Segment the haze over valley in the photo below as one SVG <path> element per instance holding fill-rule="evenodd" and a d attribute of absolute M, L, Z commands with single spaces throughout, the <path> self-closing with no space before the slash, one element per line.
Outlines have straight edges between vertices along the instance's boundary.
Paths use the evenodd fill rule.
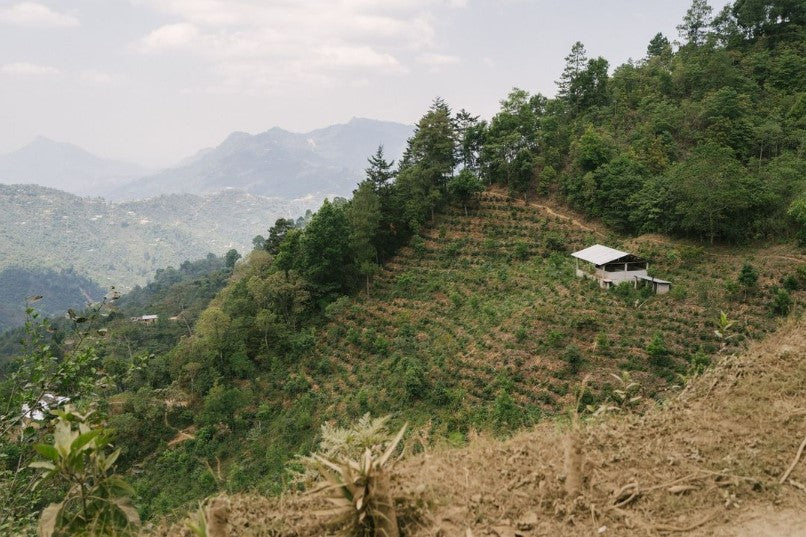
<path fill-rule="evenodd" d="M 98 158 L 75 146 L 39 138 L 19 150 L 0 157 L 0 271 L 8 267 L 71 269 L 104 288 L 112 286 L 122 290 L 146 283 L 157 269 L 200 258 L 211 252 L 221 256 L 230 249 L 249 252 L 254 236 L 267 234 L 268 228 L 277 218 L 297 218 L 318 207 L 326 197 L 348 197 L 363 176 L 368 157 L 381 145 L 392 160 L 400 156 L 413 128 L 397 123 L 354 118 L 350 122 L 298 134 L 275 128 L 256 135 L 239 132 L 231 134 L 218 146 L 202 150 L 173 167 L 149 174 L 140 166 Z M 84 297 L 73 295 L 80 306 Z M 11 307 L 21 308 L 20 301 Z"/>

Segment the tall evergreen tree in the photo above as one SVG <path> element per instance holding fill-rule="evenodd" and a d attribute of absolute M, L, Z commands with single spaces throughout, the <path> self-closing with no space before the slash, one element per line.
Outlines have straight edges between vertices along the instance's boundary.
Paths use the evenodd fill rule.
<path fill-rule="evenodd" d="M 350 242 L 350 227 L 343 207 L 325 200 L 319 211 L 315 214 L 302 233 L 299 243 L 299 262 L 300 272 L 304 275 L 319 297 L 325 297 L 334 293 L 344 293 L 349 291 L 355 283 L 355 270 Z"/>
<path fill-rule="evenodd" d="M 377 271 L 379 259 L 376 244 L 380 227 L 381 215 L 381 206 L 379 197 L 373 188 L 373 184 L 368 180 L 362 182 L 354 192 L 346 211 L 347 218 L 350 226 L 350 244 L 358 271 L 365 279 L 368 294 L 371 276 Z"/>
<path fill-rule="evenodd" d="M 558 87 L 558 96 L 572 102 L 577 102 L 577 97 L 576 92 L 577 88 L 575 83 L 587 64 L 587 54 L 584 45 L 578 41 L 573 44 L 570 52 L 565 59 L 565 66 L 559 80 L 556 83 Z"/>
<path fill-rule="evenodd" d="M 394 178 L 395 174 L 393 169 L 394 161 L 389 162 L 384 158 L 383 145 L 379 145 L 375 154 L 368 158 L 369 166 L 365 169 L 367 179 L 375 189 L 376 193 L 379 193 L 388 187 L 390 181 Z"/>
<path fill-rule="evenodd" d="M 647 58 L 662 56 L 671 53 L 671 45 L 668 39 L 663 34 L 659 32 L 649 42 L 647 49 Z"/>
<path fill-rule="evenodd" d="M 288 232 L 295 227 L 295 223 L 293 219 L 278 218 L 275 223 L 269 230 L 269 237 L 264 242 L 264 248 L 270 253 L 274 255 L 278 254 L 280 247 Z"/>

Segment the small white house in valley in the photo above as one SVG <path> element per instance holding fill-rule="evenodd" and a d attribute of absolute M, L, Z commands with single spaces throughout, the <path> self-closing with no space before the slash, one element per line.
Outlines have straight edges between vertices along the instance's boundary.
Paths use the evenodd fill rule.
<path fill-rule="evenodd" d="M 151 315 L 144 315 L 137 317 L 132 317 L 130 321 L 149 325 L 154 324 L 158 321 L 159 315 L 149 314 Z"/>
<path fill-rule="evenodd" d="M 576 260 L 576 273 L 577 277 L 596 279 L 601 287 L 606 288 L 628 281 L 636 285 L 639 280 L 644 281 L 649 277 L 647 273 L 648 264 L 646 260 L 632 254 L 614 249 L 600 244 L 597 244 L 571 254 Z"/>

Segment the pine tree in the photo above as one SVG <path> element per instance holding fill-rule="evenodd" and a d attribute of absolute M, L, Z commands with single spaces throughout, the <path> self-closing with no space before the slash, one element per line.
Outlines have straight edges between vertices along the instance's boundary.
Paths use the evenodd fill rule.
<path fill-rule="evenodd" d="M 584 46 L 581 42 L 577 41 L 572 46 L 570 53 L 565 59 L 565 66 L 559 81 L 556 82 L 558 86 L 558 95 L 572 102 L 576 102 L 577 99 L 575 83 L 584 69 L 587 63 L 587 54 Z"/>
<path fill-rule="evenodd" d="M 669 41 L 663 34 L 659 32 L 650 41 L 647 48 L 647 58 L 664 56 L 671 53 L 671 46 Z"/>
<path fill-rule="evenodd" d="M 376 193 L 379 193 L 387 187 L 390 181 L 394 178 L 395 174 L 393 170 L 394 161 L 387 162 L 384 156 L 383 149 L 383 145 L 379 145 L 375 154 L 368 158 L 369 166 L 365 171 L 368 180 L 372 185 Z"/>

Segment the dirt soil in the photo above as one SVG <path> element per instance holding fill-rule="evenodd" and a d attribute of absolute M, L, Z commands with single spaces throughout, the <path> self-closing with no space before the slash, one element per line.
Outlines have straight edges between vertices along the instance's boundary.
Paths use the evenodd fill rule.
<path fill-rule="evenodd" d="M 642 536 L 670 535 L 760 537 L 806 536 L 806 453 L 795 463 L 799 449 L 806 437 L 806 320 L 790 320 L 776 332 L 738 356 L 725 357 L 719 364 L 687 385 L 678 395 L 640 415 L 609 413 L 578 423 L 547 422 L 503 442 L 487 436 L 476 436 L 463 448 L 437 447 L 401 459 L 394 468 L 393 487 L 404 536 L 514 537 L 519 536 Z M 322 500 L 309 495 L 293 494 L 277 499 L 243 496 L 228 497 L 230 513 L 227 536 L 294 536 L 326 534 L 315 512 L 326 507 Z M 156 535 L 190 535 L 180 524 L 162 526 Z"/>

